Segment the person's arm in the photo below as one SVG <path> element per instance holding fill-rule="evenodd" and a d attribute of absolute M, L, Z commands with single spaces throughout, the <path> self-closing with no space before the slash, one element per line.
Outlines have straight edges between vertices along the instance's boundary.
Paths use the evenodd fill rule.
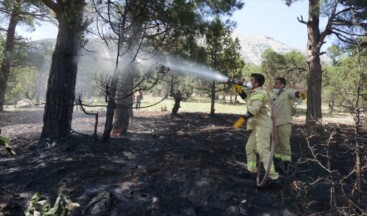
<path fill-rule="evenodd" d="M 240 128 L 241 127 L 245 124 L 248 119 L 252 117 L 258 113 L 263 103 L 263 102 L 266 98 L 264 95 L 260 94 L 253 94 L 255 95 L 251 95 L 249 99 L 250 100 L 249 103 L 248 110 L 246 114 L 242 116 L 237 120 L 236 121 L 233 126 L 236 128 Z"/>
<path fill-rule="evenodd" d="M 240 85 L 234 84 L 234 87 L 236 91 L 240 96 L 241 98 L 245 100 L 247 98 L 247 94 L 245 93 Z"/>

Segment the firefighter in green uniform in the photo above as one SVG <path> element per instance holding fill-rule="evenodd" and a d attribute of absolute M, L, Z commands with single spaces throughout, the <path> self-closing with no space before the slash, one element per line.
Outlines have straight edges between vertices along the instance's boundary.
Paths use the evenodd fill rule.
<path fill-rule="evenodd" d="M 289 164 L 292 160 L 291 156 L 291 152 L 290 139 L 292 127 L 291 127 L 293 103 L 296 98 L 306 99 L 306 93 L 286 88 L 286 79 L 282 77 L 277 77 L 274 83 L 274 87 L 273 91 L 275 95 L 273 99 L 276 110 L 276 115 L 277 136 L 277 140 L 274 151 L 275 165 L 277 171 L 287 173 L 289 168 Z"/>
<path fill-rule="evenodd" d="M 235 122 L 234 127 L 239 128 L 245 123 L 247 124 L 246 130 L 252 130 L 251 134 L 246 144 L 247 166 L 248 171 L 252 173 L 257 173 L 257 160 L 256 155 L 259 154 L 259 160 L 264 164 L 262 165 L 267 166 L 270 158 L 270 141 L 272 126 L 271 118 L 269 114 L 269 100 L 268 92 L 262 87 L 265 81 L 265 77 L 261 74 L 253 73 L 250 80 L 246 86 L 251 89 L 247 98 L 247 113 Z M 273 163 L 270 169 L 269 178 L 272 180 L 277 180 L 279 176 L 275 169 Z M 234 86 L 238 94 L 244 99 L 247 95 L 243 93 L 242 89 L 237 85 Z M 267 168 L 265 166 L 265 171 Z"/>

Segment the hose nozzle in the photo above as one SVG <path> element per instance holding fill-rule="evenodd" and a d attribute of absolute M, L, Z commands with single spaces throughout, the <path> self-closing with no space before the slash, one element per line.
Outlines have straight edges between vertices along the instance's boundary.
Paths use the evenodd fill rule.
<path fill-rule="evenodd" d="M 245 86 L 245 83 L 243 81 L 235 79 L 232 79 L 230 76 L 227 81 L 229 83 L 235 84 L 243 86 Z"/>

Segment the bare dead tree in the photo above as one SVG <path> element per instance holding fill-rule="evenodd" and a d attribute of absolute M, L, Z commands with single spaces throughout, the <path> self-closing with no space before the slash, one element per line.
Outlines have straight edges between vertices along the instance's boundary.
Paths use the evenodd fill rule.
<path fill-rule="evenodd" d="M 362 145 L 360 132 L 364 121 L 365 123 L 366 107 L 363 103 L 362 98 L 363 90 L 367 92 L 367 89 L 362 87 L 366 85 L 366 72 L 367 68 L 363 66 L 367 63 L 367 50 L 361 48 L 361 44 L 366 42 L 364 37 L 360 44 L 359 42 L 356 48 L 357 54 L 356 59 L 357 57 L 357 66 L 358 76 L 356 86 L 355 98 L 354 105 L 350 109 L 352 115 L 355 123 L 355 157 L 355 174 L 356 180 L 354 186 L 353 194 L 356 201 L 361 206 L 363 198 L 362 181 L 363 176 L 362 167 L 367 164 L 363 164 L 362 157 L 362 149 L 364 146 Z"/>
<path fill-rule="evenodd" d="M 77 98 L 74 102 L 73 107 L 80 107 L 81 110 L 84 114 L 89 115 L 93 115 L 95 119 L 94 129 L 93 136 L 97 142 L 98 138 L 98 133 L 97 135 L 98 124 L 99 118 L 98 120 L 99 114 L 99 112 L 93 112 L 87 111 L 86 107 L 90 108 L 105 107 L 105 105 L 94 105 L 88 104 L 83 102 L 82 98 L 82 94 L 79 94 Z M 40 99 L 33 94 L 26 93 L 26 98 L 29 99 L 32 104 L 36 106 L 45 105 L 46 103 L 41 101 Z M 68 129 L 73 133 L 86 136 L 89 137 L 90 135 L 78 132 L 71 127 Z"/>
<path fill-rule="evenodd" d="M 81 94 L 80 94 L 74 105 L 79 106 L 80 106 L 81 110 L 87 115 L 93 115 L 95 119 L 94 130 L 94 131 L 93 135 L 96 141 L 98 140 L 98 136 L 97 132 L 98 126 L 98 119 L 99 113 L 98 111 L 94 113 L 92 112 L 87 111 L 86 108 L 87 106 L 92 107 L 89 105 L 87 105 L 83 103 L 82 99 Z"/>
<path fill-rule="evenodd" d="M 97 27 L 98 33 L 108 47 L 112 42 L 116 47 L 116 54 L 115 69 L 110 84 L 104 89 L 108 89 L 107 111 L 105 128 L 103 136 L 104 141 L 108 140 L 114 127 L 119 131 L 121 130 L 123 135 L 127 131 L 131 108 L 132 95 L 140 86 L 142 79 L 135 84 L 134 83 L 136 68 L 135 62 L 138 57 L 139 53 L 146 53 L 145 48 L 151 47 L 154 51 L 158 48 L 150 45 L 156 42 L 164 39 L 169 32 L 164 22 L 159 22 L 155 12 L 154 4 L 144 1 L 133 1 L 127 0 L 120 4 L 115 2 L 107 1 L 102 4 L 101 1 L 93 1 L 95 9 L 98 15 L 97 22 Z M 128 60 L 121 61 L 122 55 Z M 115 114 L 115 118 L 118 122 L 112 122 Z M 118 112 L 114 113 L 116 108 L 118 108 Z M 124 73 L 120 73 L 122 69 Z M 116 104 L 118 99 L 118 105 Z"/>
<path fill-rule="evenodd" d="M 151 68 L 141 76 L 135 76 L 136 80 L 134 85 L 132 86 L 122 80 L 119 80 L 117 85 L 115 88 L 112 86 L 113 82 L 113 77 L 101 75 L 96 81 L 99 87 L 100 95 L 103 95 L 107 104 L 111 99 L 116 102 L 115 107 L 116 111 L 118 112 L 123 109 L 132 112 L 134 102 L 132 99 L 133 95 L 140 90 L 144 91 L 148 91 L 155 87 L 159 83 L 166 82 L 164 78 L 169 70 L 163 66 L 157 66 Z M 127 130 L 128 122 L 127 122 L 131 116 L 127 116 L 122 119 L 116 119 L 113 125 L 112 134 L 116 136 L 120 136 L 126 134 Z M 142 107 L 140 108 L 145 108 L 156 105 L 168 97 L 168 93 L 157 102 Z M 116 92 L 112 97 L 110 94 L 111 92 Z M 133 113 L 127 113 L 130 115 Z"/>
<path fill-rule="evenodd" d="M 350 190 L 347 183 L 354 179 L 357 171 L 355 166 L 348 174 L 334 166 L 333 161 L 335 157 L 332 148 L 335 143 L 335 137 L 340 133 L 340 129 L 337 127 L 329 127 L 327 131 L 322 128 L 309 131 L 304 130 L 303 134 L 305 138 L 309 152 L 309 154 L 305 154 L 297 161 L 293 167 L 301 166 L 307 164 L 313 164 L 317 166 L 312 169 L 313 174 L 307 178 L 299 181 L 294 181 L 292 185 L 294 190 L 296 192 L 297 202 L 302 204 L 306 209 L 315 204 L 316 200 L 308 198 L 311 192 L 315 187 L 329 187 L 329 211 L 322 213 L 329 214 L 356 214 L 358 215 L 367 213 L 364 209 L 364 204 L 359 202 L 355 197 L 355 189 Z M 343 152 L 353 158 L 357 149 L 353 148 L 348 152 Z M 311 170 L 302 170 L 297 172 L 311 172 Z M 326 137 L 325 141 L 321 137 Z M 313 214 L 316 212 L 308 212 Z M 320 144 L 320 139 L 323 142 Z"/>
<path fill-rule="evenodd" d="M 179 2 L 165 1 L 129 0 L 120 1 L 98 0 L 93 0 L 94 9 L 98 15 L 96 21 L 96 30 L 101 39 L 104 40 L 106 45 L 115 50 L 115 69 L 112 77 L 112 81 L 109 87 L 108 100 L 105 129 L 103 136 L 103 141 L 107 141 L 114 127 L 113 118 L 118 119 L 124 122 L 124 129 L 128 127 L 129 109 L 125 108 L 129 103 L 129 98 L 125 95 L 131 95 L 135 83 L 134 64 L 138 60 L 145 60 L 155 54 L 160 54 L 166 51 L 173 50 L 178 41 L 185 43 L 188 35 L 196 35 L 203 30 L 203 25 L 209 19 L 204 19 L 205 16 L 209 16 L 216 12 L 219 14 L 230 14 L 236 9 L 242 7 L 243 3 L 237 0 L 229 1 L 220 0 L 215 4 L 205 1 L 177 1 Z M 119 103 L 124 105 L 119 111 L 115 113 L 116 103 L 116 97 L 118 86 L 124 89 L 122 99 Z M 122 80 L 125 83 L 117 83 Z"/>
<path fill-rule="evenodd" d="M 354 147 L 355 165 L 354 170 L 350 173 L 354 173 L 355 180 L 352 195 L 352 201 L 356 203 L 356 206 L 361 206 L 363 202 L 363 192 L 362 188 L 363 182 L 363 174 L 362 167 L 366 166 L 367 161 L 362 159 L 367 156 L 365 154 L 363 158 L 364 150 L 363 139 L 361 135 L 361 131 L 363 126 L 366 122 L 366 101 L 363 97 L 367 92 L 367 87 L 366 89 L 367 81 L 367 70 L 366 66 L 367 60 L 367 49 L 365 45 L 367 44 L 367 40 L 366 35 L 362 35 L 355 42 L 353 46 L 355 50 L 354 56 L 356 64 L 356 78 L 355 87 L 349 90 L 345 90 L 348 94 L 345 95 L 344 106 L 349 112 L 352 116 L 354 121 L 354 130 L 355 134 L 354 141 Z M 351 16 L 353 20 L 357 20 L 358 13 L 356 12 L 356 8 L 351 8 Z M 360 31 L 356 28 L 348 34 L 360 36 Z M 355 22 L 351 24 L 358 26 L 358 23 Z"/>

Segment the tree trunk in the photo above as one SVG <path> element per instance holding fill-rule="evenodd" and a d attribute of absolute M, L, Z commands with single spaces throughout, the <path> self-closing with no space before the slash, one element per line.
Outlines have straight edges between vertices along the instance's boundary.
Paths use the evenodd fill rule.
<path fill-rule="evenodd" d="M 215 89 L 215 81 L 213 81 L 211 88 L 211 103 L 210 116 L 214 116 L 215 114 L 215 96 L 216 98 Z"/>
<path fill-rule="evenodd" d="M 177 114 L 180 107 L 180 102 L 181 102 L 183 98 L 182 99 L 182 95 L 180 91 L 176 91 L 178 92 L 173 93 L 174 102 L 175 102 L 173 107 L 172 110 L 171 116 L 178 116 Z"/>
<path fill-rule="evenodd" d="M 127 132 L 129 124 L 129 119 L 130 115 L 129 108 L 117 105 L 117 107 L 115 111 L 115 119 L 113 125 L 112 132 L 111 132 L 113 136 L 122 136 L 127 134 Z"/>
<path fill-rule="evenodd" d="M 1 63 L 0 72 L 0 111 L 1 113 L 4 109 L 5 97 L 6 88 L 11 66 L 11 56 L 14 48 L 15 32 L 16 27 L 19 21 L 20 0 L 16 0 L 16 2 L 12 11 L 10 18 L 9 26 L 8 27 L 3 59 Z"/>
<path fill-rule="evenodd" d="M 111 136 L 111 132 L 115 135 L 119 135 L 126 134 L 128 127 L 129 123 L 129 119 L 132 107 L 133 76 L 129 77 L 123 77 L 119 80 L 122 80 L 122 84 L 127 86 L 121 88 L 124 90 L 129 90 L 121 95 L 115 91 L 119 89 L 119 83 L 117 71 L 119 67 L 120 68 L 129 70 L 127 75 L 130 76 L 131 70 L 132 65 L 125 63 L 126 67 L 120 67 L 120 62 L 119 61 L 122 56 L 130 56 L 129 62 L 133 61 L 139 49 L 135 50 L 135 46 L 139 43 L 141 36 L 141 30 L 142 22 L 139 22 L 139 19 L 133 22 L 134 27 L 132 27 L 133 31 L 131 34 L 134 35 L 134 39 L 131 41 L 127 41 L 125 37 L 127 36 L 129 29 L 125 26 L 128 15 L 128 13 L 123 13 L 119 25 L 121 27 L 120 32 L 118 35 L 117 52 L 115 69 L 113 77 L 111 86 L 108 97 L 109 98 L 106 117 L 105 127 L 102 140 L 103 142 L 107 142 Z M 134 1 L 133 1 L 126 5 L 125 4 L 125 12 L 131 9 L 126 9 L 133 6 Z M 113 120 L 116 108 L 118 108 L 115 118 L 116 120 L 113 124 Z M 116 96 L 120 97 L 121 101 L 116 101 Z M 122 53 L 122 48 L 131 47 L 124 51 Z M 114 26 L 116 24 L 110 21 L 110 25 Z M 127 92 L 129 92 L 131 96 L 126 96 Z M 129 51 L 128 54 L 124 52 Z M 122 103 L 122 106 L 120 105 L 118 103 Z"/>
<path fill-rule="evenodd" d="M 358 80 L 356 84 L 357 90 L 356 94 L 356 98 L 354 106 L 354 111 L 353 115 L 355 123 L 355 138 L 354 136 L 355 144 L 355 171 L 356 179 L 354 184 L 353 193 L 353 197 L 357 204 L 362 205 L 363 201 L 363 164 L 363 160 L 361 156 L 365 145 L 361 145 L 361 130 L 363 119 L 363 104 L 361 100 L 362 92 L 362 83 L 363 83 L 362 79 L 363 71 L 362 66 L 360 48 L 359 44 L 357 48 L 358 58 L 357 60 L 358 64 Z"/>
<path fill-rule="evenodd" d="M 115 101 L 115 91 L 110 90 L 112 89 L 116 89 L 116 85 L 117 81 L 114 77 L 112 83 L 112 84 L 109 92 L 108 99 L 106 115 L 106 119 L 103 136 L 102 135 L 102 140 L 103 142 L 107 142 L 109 140 L 113 125 L 113 119 L 115 111 L 116 104 Z"/>
<path fill-rule="evenodd" d="M 177 116 L 178 111 L 180 107 L 180 104 L 181 100 L 179 100 L 175 99 L 175 101 L 174 105 L 172 109 L 171 116 Z"/>
<path fill-rule="evenodd" d="M 59 140 L 58 139 L 70 135 L 74 101 L 75 99 L 75 89 L 77 74 L 77 65 L 78 51 L 80 47 L 80 41 L 82 29 L 82 14 L 85 3 L 82 1 L 68 1 L 64 3 L 58 3 L 57 17 L 59 24 L 58 34 L 55 49 L 53 53 L 46 95 L 46 101 L 43 121 L 44 125 L 42 130 L 41 139 L 48 138 Z"/>
<path fill-rule="evenodd" d="M 307 53 L 308 75 L 308 94 L 306 116 L 306 125 L 310 126 L 315 124 L 322 119 L 321 101 L 322 83 L 322 68 L 320 58 L 320 50 L 322 45 L 321 36 L 319 28 L 319 19 L 320 11 L 319 4 L 320 4 L 319 0 L 309 0 L 309 18 L 307 24 L 308 39 L 307 46 Z"/>
<path fill-rule="evenodd" d="M 129 65 L 123 73 L 119 80 L 122 81 L 118 84 L 118 88 L 116 94 L 117 95 L 116 102 L 115 119 L 113 125 L 112 131 L 112 135 L 119 136 L 126 135 L 128 130 L 130 115 L 131 117 L 133 102 L 132 98 L 133 90 L 133 80 L 134 70 L 135 70 L 133 65 Z"/>

